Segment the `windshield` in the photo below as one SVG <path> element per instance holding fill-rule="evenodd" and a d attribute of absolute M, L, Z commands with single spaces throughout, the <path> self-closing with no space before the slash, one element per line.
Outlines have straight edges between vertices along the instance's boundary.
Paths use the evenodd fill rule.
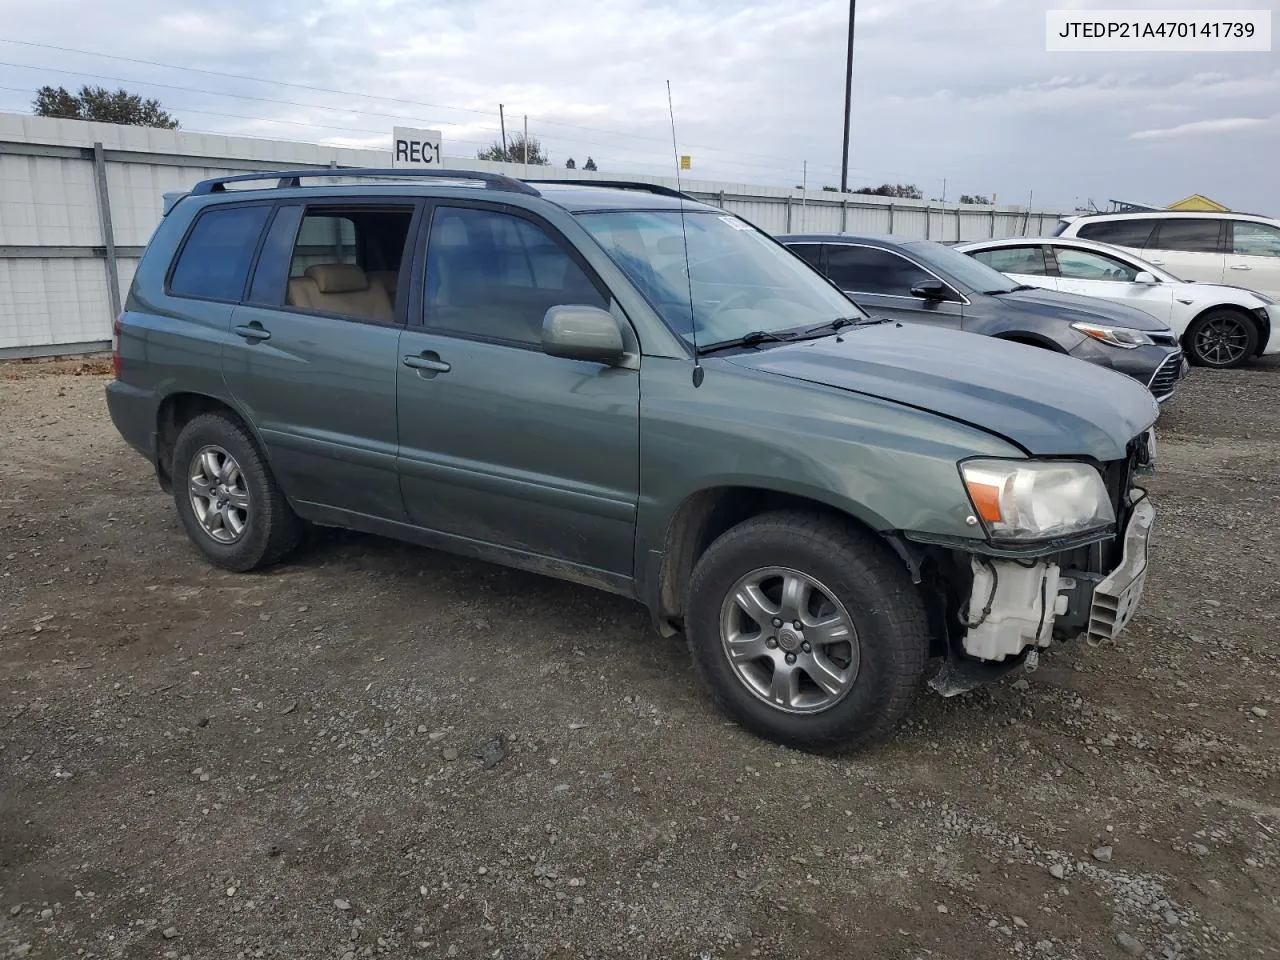
<path fill-rule="evenodd" d="M 681 214 L 676 210 L 581 213 L 578 218 L 675 332 L 689 340 L 695 323 L 698 347 L 740 338 L 752 332 L 777 332 L 823 324 L 841 317 L 863 318 L 863 312 L 798 257 L 735 217 L 704 211 L 686 211 L 689 271 L 686 266 Z"/>
<path fill-rule="evenodd" d="M 1012 291 L 1018 284 L 1005 275 L 965 254 L 944 245 L 929 241 L 913 241 L 905 245 L 913 256 L 926 265 L 947 274 L 956 281 L 980 293 L 1000 293 Z"/>

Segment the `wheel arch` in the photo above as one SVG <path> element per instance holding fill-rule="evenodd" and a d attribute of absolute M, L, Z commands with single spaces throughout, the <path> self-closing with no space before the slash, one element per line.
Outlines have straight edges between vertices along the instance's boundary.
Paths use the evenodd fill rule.
<path fill-rule="evenodd" d="M 701 489 L 688 495 L 672 513 L 663 540 L 660 566 L 653 572 L 652 597 L 653 613 L 664 633 L 679 630 L 683 620 L 689 580 L 696 562 L 714 540 L 733 527 L 758 514 L 780 510 L 791 510 L 822 514 L 837 522 L 858 528 L 882 540 L 911 568 L 911 561 L 893 538 L 885 537 L 870 517 L 858 516 L 853 509 L 844 509 L 820 499 L 767 487 L 748 485 L 720 485 Z"/>
<path fill-rule="evenodd" d="M 172 463 L 174 447 L 180 433 L 187 423 L 199 416 L 209 413 L 222 413 L 244 426 L 265 459 L 265 449 L 257 432 L 248 418 L 227 400 L 198 392 L 177 391 L 165 396 L 158 407 L 156 417 L 156 470 L 160 485 L 167 493 L 172 491 Z"/>
<path fill-rule="evenodd" d="M 1059 353 L 1066 353 L 1062 346 L 1044 335 L 1028 331 L 1006 331 L 993 335 L 994 338 L 1039 348 L 1047 349 Z"/>
<path fill-rule="evenodd" d="M 1258 334 L 1257 342 L 1252 357 L 1261 356 L 1269 340 L 1271 331 L 1269 319 L 1264 319 L 1244 305 L 1232 303 L 1219 303 L 1201 309 L 1192 317 L 1179 339 L 1184 352 L 1190 353 L 1189 335 L 1194 325 L 1209 314 L 1221 311 L 1230 312 L 1242 317 L 1251 322 Z"/>

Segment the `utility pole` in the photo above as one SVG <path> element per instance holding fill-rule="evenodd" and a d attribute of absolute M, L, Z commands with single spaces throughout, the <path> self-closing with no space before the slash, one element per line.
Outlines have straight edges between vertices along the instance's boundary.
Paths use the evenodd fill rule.
<path fill-rule="evenodd" d="M 528 149 L 529 145 L 527 115 L 524 115 L 523 122 L 524 135 L 523 146 L 523 161 L 526 167 L 528 163 Z"/>
<path fill-rule="evenodd" d="M 807 160 L 802 162 L 802 188 L 800 227 L 802 233 L 805 226 L 805 219 L 807 195 Z"/>
<path fill-rule="evenodd" d="M 852 66 L 854 42 L 855 14 L 856 0 L 850 0 L 849 7 L 845 97 L 841 177 L 841 193 L 847 193 L 848 168 L 850 131 Z"/>
<path fill-rule="evenodd" d="M 499 106 L 500 112 L 500 122 L 503 153 L 503 159 L 507 160 L 507 142 L 505 128 L 504 106 L 500 102 Z"/>

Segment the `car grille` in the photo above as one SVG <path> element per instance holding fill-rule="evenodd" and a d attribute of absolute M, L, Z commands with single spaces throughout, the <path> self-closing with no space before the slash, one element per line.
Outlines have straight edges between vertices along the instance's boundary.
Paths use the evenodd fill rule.
<path fill-rule="evenodd" d="M 1164 400 L 1173 395 L 1177 382 L 1180 378 L 1183 359 L 1183 352 L 1179 350 L 1173 352 L 1162 362 L 1153 375 L 1148 385 L 1151 392 L 1157 400 Z"/>

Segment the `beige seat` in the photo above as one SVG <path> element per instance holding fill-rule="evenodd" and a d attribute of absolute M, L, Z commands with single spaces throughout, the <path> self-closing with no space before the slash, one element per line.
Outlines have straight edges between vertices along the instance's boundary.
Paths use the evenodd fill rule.
<path fill-rule="evenodd" d="M 291 279 L 288 285 L 288 297 L 290 305 L 326 313 L 390 322 L 393 318 L 392 301 L 386 288 L 380 283 L 373 284 L 360 266 L 344 263 L 315 264 L 307 268 L 303 276 Z"/>
<path fill-rule="evenodd" d="M 395 270 L 381 270 L 377 271 L 369 271 L 367 275 L 371 285 L 381 285 L 386 291 L 392 303 L 395 303 L 399 272 Z"/>

